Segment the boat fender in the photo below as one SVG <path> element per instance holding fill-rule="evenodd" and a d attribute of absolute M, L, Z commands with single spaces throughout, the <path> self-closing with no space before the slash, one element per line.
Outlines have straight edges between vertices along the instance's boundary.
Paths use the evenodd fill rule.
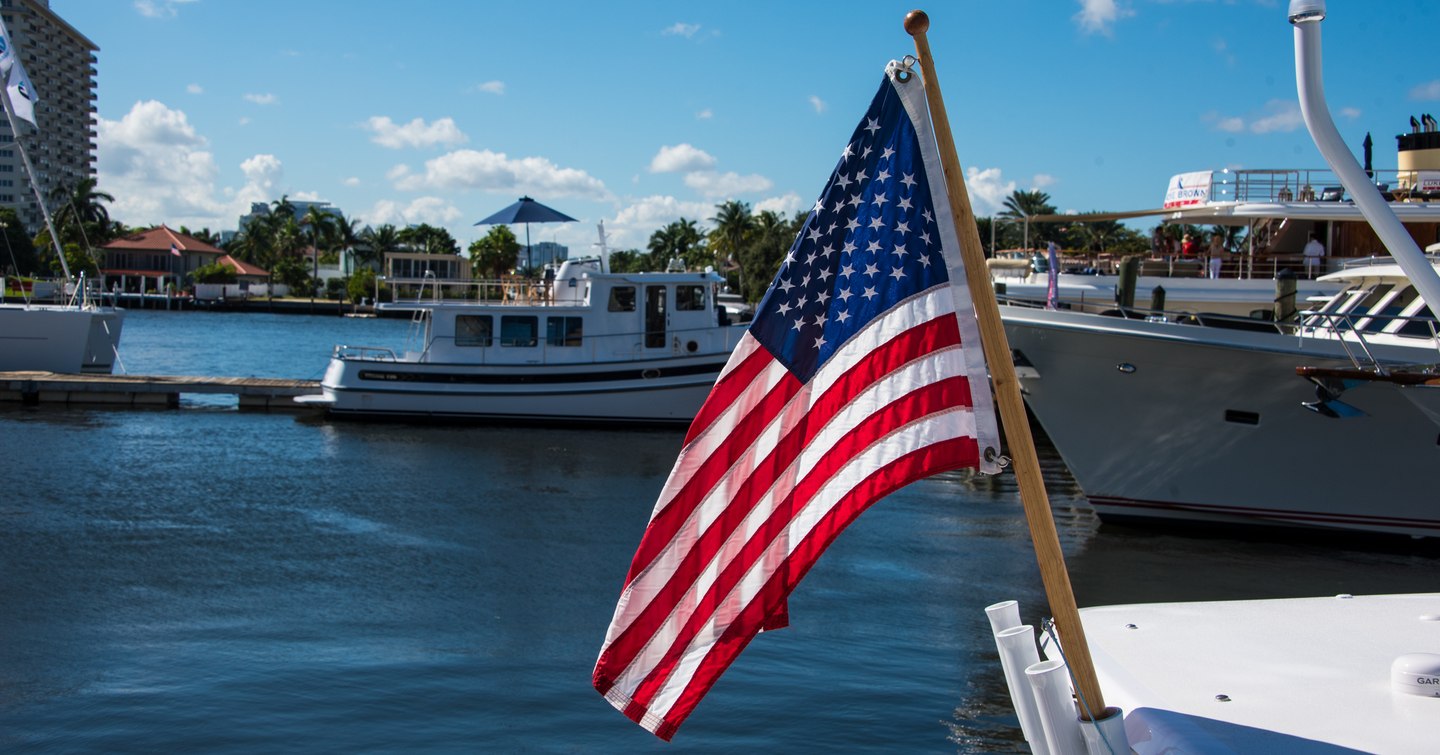
<path fill-rule="evenodd" d="M 1400 656 L 1392 662 L 1391 673 L 1392 688 L 1397 692 L 1410 695 L 1440 698 L 1440 654 L 1428 653 L 1409 653 Z"/>

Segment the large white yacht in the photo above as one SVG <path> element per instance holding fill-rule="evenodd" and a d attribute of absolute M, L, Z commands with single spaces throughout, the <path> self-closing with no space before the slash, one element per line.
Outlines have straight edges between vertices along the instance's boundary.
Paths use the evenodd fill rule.
<path fill-rule="evenodd" d="M 124 310 L 99 304 L 83 297 L 69 304 L 44 303 L 29 301 L 10 304 L 0 303 L 0 372 L 19 371 L 110 374 L 113 369 L 123 324 Z"/>
<path fill-rule="evenodd" d="M 431 297 L 381 306 L 414 312 L 415 328 L 411 346 L 401 353 L 382 348 L 342 345 L 335 348 L 318 395 L 298 397 L 300 403 L 322 407 L 335 416 L 416 417 L 686 424 L 692 420 L 745 328 L 733 323 L 716 296 L 723 278 L 712 272 L 620 274 L 602 272 L 598 260 L 565 261 L 552 282 L 482 285 L 475 298 L 443 298 L 432 294 L 445 286 L 437 282 L 427 289 Z"/>

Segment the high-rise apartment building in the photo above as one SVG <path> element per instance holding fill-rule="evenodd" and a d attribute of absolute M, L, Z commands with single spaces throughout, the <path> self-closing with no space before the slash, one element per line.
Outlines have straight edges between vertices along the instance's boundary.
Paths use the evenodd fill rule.
<path fill-rule="evenodd" d="M 58 191 L 69 192 L 82 180 L 95 176 L 96 101 L 95 82 L 98 47 L 51 10 L 49 0 L 0 0 L 0 15 L 39 98 L 35 111 L 39 131 L 20 120 L 16 125 L 35 171 L 40 195 L 48 200 Z M 14 208 L 31 234 L 43 227 L 43 217 L 20 154 L 14 145 L 15 135 L 9 122 L 0 117 L 0 206 Z M 52 201 L 51 212 L 60 209 Z"/>

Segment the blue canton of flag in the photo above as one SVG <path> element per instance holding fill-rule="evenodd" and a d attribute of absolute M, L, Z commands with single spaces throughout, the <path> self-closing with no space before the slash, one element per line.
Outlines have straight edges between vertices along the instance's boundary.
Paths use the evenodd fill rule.
<path fill-rule="evenodd" d="M 948 280 L 939 245 L 933 201 L 914 128 L 894 87 L 883 85 L 843 151 L 835 171 L 821 193 L 752 323 L 751 333 L 805 382 L 844 342 L 898 302 Z"/>

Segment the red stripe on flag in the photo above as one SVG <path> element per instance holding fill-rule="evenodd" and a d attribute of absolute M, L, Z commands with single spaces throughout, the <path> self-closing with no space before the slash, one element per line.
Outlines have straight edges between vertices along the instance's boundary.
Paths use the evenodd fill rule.
<path fill-rule="evenodd" d="M 683 554 L 671 577 L 605 650 L 597 667 L 597 687 L 600 683 L 599 665 L 622 669 L 630 665 L 654 635 L 655 628 L 671 614 L 690 589 L 693 580 L 681 576 L 697 574 L 710 561 L 754 507 L 828 422 L 856 396 L 904 365 L 935 351 L 938 345 L 959 344 L 959 334 L 953 316 L 944 316 L 917 325 L 871 351 L 840 378 L 804 412 L 803 418 L 730 494 L 730 501 L 715 520 Z M 738 425 L 725 444 L 704 461 L 689 479 L 679 483 L 680 491 L 665 509 L 656 513 L 641 542 L 626 580 L 627 587 L 662 554 L 669 550 L 706 496 L 724 479 L 738 458 L 750 449 L 756 437 L 784 410 L 785 403 L 774 400 L 782 392 L 787 402 L 800 385 L 788 376 L 782 381 L 785 391 L 772 390 L 761 404 Z M 945 380 L 955 393 L 946 397 L 951 406 L 970 406 L 970 394 L 966 380 Z"/>
<path fill-rule="evenodd" d="M 877 441 L 924 417 L 950 409 L 953 405 L 948 394 L 959 389 L 968 395 L 965 378 L 958 377 L 923 386 L 875 412 L 826 452 L 822 461 L 777 502 L 764 524 L 727 563 L 706 595 L 698 600 L 684 627 L 661 661 L 657 663 L 633 695 L 635 700 L 648 704 L 670 675 L 686 649 L 744 576 L 768 551 L 772 542 L 790 526 L 796 515 L 843 466 Z M 777 460 L 772 469 L 788 468 L 814 434 L 798 427 L 786 449 L 777 449 Z M 678 600 L 665 600 L 666 605 L 676 605 L 692 585 L 682 577 L 698 572 L 699 567 L 679 570 L 664 592 Z M 686 558 L 688 562 L 698 551 L 717 552 L 735 528 L 715 536 L 717 527 L 708 532 Z M 769 488 L 769 484 L 760 484 L 743 493 L 759 493 L 751 499 L 737 493 L 736 499 L 748 511 Z M 752 625 L 748 631 L 758 632 L 760 625 Z M 975 443 L 971 438 L 972 456 Z"/>
<path fill-rule="evenodd" d="M 751 339 L 749 342 L 754 350 L 744 358 L 742 362 L 733 369 L 722 374 L 706 399 L 689 428 L 683 445 L 689 445 L 701 431 L 707 428 L 733 404 L 741 394 L 750 388 L 751 384 L 765 369 L 772 361 L 769 352 Z"/>
<path fill-rule="evenodd" d="M 808 534 L 779 568 L 775 569 L 759 595 L 745 606 L 715 642 L 686 687 L 653 733 L 669 742 L 680 725 L 728 667 L 758 633 L 751 629 L 786 599 L 839 534 L 874 502 L 910 483 L 941 471 L 979 463 L 975 438 L 955 438 L 918 449 L 878 469 L 848 492 Z M 623 713 L 639 724 L 647 712 L 638 695 Z"/>

